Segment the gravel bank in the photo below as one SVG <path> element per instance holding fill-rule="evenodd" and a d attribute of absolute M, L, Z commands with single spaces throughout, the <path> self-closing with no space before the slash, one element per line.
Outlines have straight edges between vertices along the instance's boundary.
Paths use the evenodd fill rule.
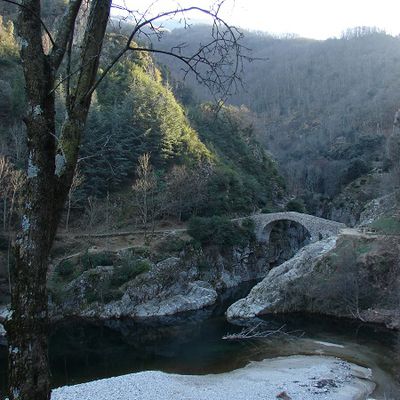
<path fill-rule="evenodd" d="M 332 357 L 310 356 L 292 356 L 265 360 L 260 362 L 253 362 L 243 368 L 230 372 L 221 374 L 200 376 L 169 374 L 157 371 L 147 371 L 71 386 L 62 387 L 54 390 L 50 400 L 169 400 L 173 399 L 184 400 L 272 400 L 278 399 L 305 400 L 365 400 L 375 387 L 373 383 L 370 370 Z M 283 391 L 288 397 L 284 396 Z"/>

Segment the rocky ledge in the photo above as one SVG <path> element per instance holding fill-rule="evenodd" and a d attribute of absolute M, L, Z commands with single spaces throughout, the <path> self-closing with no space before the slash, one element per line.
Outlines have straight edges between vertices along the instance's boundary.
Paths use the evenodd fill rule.
<path fill-rule="evenodd" d="M 215 400 L 219 399 L 242 400 L 254 400 L 258 399 L 269 400 L 283 399 L 290 400 L 365 400 L 373 391 L 375 387 L 370 370 L 332 357 L 310 356 L 290 356 L 249 363 L 246 367 L 222 374 L 195 376 L 169 374 L 157 371 L 147 371 L 71 386 L 60 387 L 52 392 L 51 400 L 140 400 L 145 398 L 149 400 L 168 400 L 172 398 L 190 400 Z"/>
<path fill-rule="evenodd" d="M 113 253 L 104 254 L 90 253 L 84 257 L 90 260 L 100 260 L 108 265 L 96 265 L 83 268 L 81 259 L 69 260 L 69 269 L 66 277 L 57 271 L 63 272 L 61 263 L 53 270 L 50 280 L 50 313 L 53 320 L 71 316 L 106 319 L 110 318 L 167 316 L 181 312 L 201 309 L 215 303 L 218 296 L 217 291 L 238 285 L 243 282 L 264 277 L 268 267 L 264 250 L 257 244 L 223 249 L 211 246 L 204 250 L 182 251 L 179 255 L 156 261 L 150 257 L 136 256 L 132 250 L 124 250 L 125 254 Z M 140 272 L 133 275 L 130 273 L 135 267 Z M 125 267 L 119 265 L 125 261 Z"/>

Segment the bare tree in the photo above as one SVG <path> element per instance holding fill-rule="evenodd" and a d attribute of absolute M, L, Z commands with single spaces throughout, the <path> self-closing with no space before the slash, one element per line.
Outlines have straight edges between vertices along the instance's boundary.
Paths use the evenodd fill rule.
<path fill-rule="evenodd" d="M 103 42 L 110 16 L 112 0 L 70 0 L 65 6 L 65 13 L 58 21 L 57 26 L 48 27 L 43 20 L 40 0 L 0 0 L 19 7 L 17 26 L 24 77 L 27 106 L 24 122 L 26 126 L 28 162 L 26 170 L 27 180 L 24 190 L 25 199 L 21 221 L 21 228 L 14 246 L 15 266 L 12 271 L 11 311 L 5 322 L 9 340 L 9 400 L 50 400 L 50 384 L 48 364 L 48 313 L 46 279 L 48 268 L 48 258 L 73 179 L 83 134 L 93 94 L 99 84 L 114 65 L 128 52 L 161 52 L 181 60 L 188 72 L 192 72 L 208 87 L 227 93 L 237 82 L 243 55 L 239 40 L 242 35 L 219 17 L 220 1 L 212 11 L 195 6 L 162 12 L 152 16 L 138 14 L 131 10 L 123 10 L 134 17 L 135 23 L 124 46 L 115 58 L 97 77 Z M 212 37 L 209 43 L 201 46 L 196 53 L 188 55 L 184 54 L 182 46 L 166 51 L 158 51 L 152 45 L 137 46 L 135 41 L 141 33 L 150 39 L 159 32 L 159 22 L 166 18 L 182 17 L 191 12 L 200 12 L 212 18 Z M 64 86 L 66 115 L 60 131 L 56 133 L 55 112 L 55 93 L 58 86 Z M 77 18 L 89 3 L 83 36 L 77 27 Z M 72 49 L 75 45 L 79 51 Z"/>
<path fill-rule="evenodd" d="M 67 204 L 67 211 L 65 227 L 65 228 L 68 233 L 69 227 L 69 223 L 71 210 L 75 193 L 77 189 L 81 186 L 84 181 L 84 177 L 80 172 L 78 166 L 75 170 L 73 178 L 70 189 L 68 193 Z"/>
<path fill-rule="evenodd" d="M 392 164 L 392 183 L 395 189 L 400 189 L 400 110 L 398 110 L 395 115 L 393 129 L 392 133 L 388 140 L 388 155 L 390 160 Z"/>
<path fill-rule="evenodd" d="M 140 221 L 144 229 L 144 236 L 146 242 L 148 237 L 147 238 L 149 224 L 153 231 L 156 218 L 159 210 L 157 197 L 158 191 L 157 179 L 150 162 L 150 155 L 146 153 L 139 157 L 139 164 L 137 168 L 137 178 L 132 188 L 135 198 L 135 202 L 139 215 Z"/>
<path fill-rule="evenodd" d="M 6 156 L 0 156 L 0 198 L 3 202 L 3 230 L 9 234 L 14 214 L 17 195 L 20 194 L 23 187 L 24 179 L 24 174 L 19 170 L 15 168 Z"/>
<path fill-rule="evenodd" d="M 9 128 L 9 132 L 12 139 L 11 146 L 11 153 L 15 164 L 20 165 L 22 164 L 26 154 L 26 134 L 24 128 L 22 124 L 15 124 Z"/>
<path fill-rule="evenodd" d="M 12 166 L 6 157 L 2 156 L 0 158 L 0 195 L 3 202 L 3 230 L 6 231 L 7 225 L 7 205 L 10 189 L 9 181 L 12 174 Z"/>
<path fill-rule="evenodd" d="M 207 163 L 199 163 L 195 168 L 191 169 L 185 166 L 174 166 L 166 177 L 166 201 L 167 207 L 166 212 L 170 214 L 178 217 L 180 222 L 182 219 L 182 214 L 187 213 L 196 213 L 196 211 L 205 201 L 207 197 L 207 184 L 213 172 L 212 164 Z"/>
<path fill-rule="evenodd" d="M 24 173 L 20 170 L 14 169 L 11 174 L 9 179 L 10 201 L 10 206 L 8 214 L 8 231 L 10 232 L 13 224 L 13 220 L 16 207 L 17 201 L 21 196 L 25 183 L 25 177 Z"/>
<path fill-rule="evenodd" d="M 93 233 L 93 229 L 96 224 L 102 219 L 103 208 L 101 207 L 100 202 L 96 197 L 89 196 L 87 199 L 87 205 L 85 208 L 85 210 L 84 227 L 89 233 Z"/>

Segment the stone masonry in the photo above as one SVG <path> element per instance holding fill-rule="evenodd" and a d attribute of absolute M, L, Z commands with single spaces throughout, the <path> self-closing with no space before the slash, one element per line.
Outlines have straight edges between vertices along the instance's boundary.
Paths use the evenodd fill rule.
<path fill-rule="evenodd" d="M 284 220 L 297 222 L 307 229 L 310 235 L 310 241 L 315 242 L 333 235 L 338 234 L 340 230 L 346 228 L 345 224 L 303 213 L 293 212 L 277 212 L 279 213 L 256 214 L 249 217 L 255 222 L 255 233 L 258 241 L 268 244 L 271 231 L 275 222 Z M 239 222 L 242 219 L 238 219 Z"/>

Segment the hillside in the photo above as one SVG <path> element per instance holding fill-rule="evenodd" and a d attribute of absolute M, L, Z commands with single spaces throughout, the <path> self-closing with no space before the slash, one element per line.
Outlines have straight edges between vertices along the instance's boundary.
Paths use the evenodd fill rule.
<path fill-rule="evenodd" d="M 91 229 L 107 220 L 107 227 L 120 227 L 126 224 L 144 224 L 167 217 L 187 219 L 192 215 L 242 215 L 265 206 L 275 208 L 284 192 L 284 185 L 275 164 L 258 143 L 249 112 L 233 107 L 225 107 L 218 112 L 212 104 L 195 104 L 188 108 L 178 102 L 160 68 L 148 54 L 134 53 L 126 57 L 113 68 L 96 91 L 88 120 L 79 158 L 75 181 L 69 197 L 66 226 L 76 221 L 77 228 Z M 17 171 L 26 164 L 25 128 L 21 121 L 25 102 L 23 92 L 24 85 L 12 20 L 0 20 L 2 43 L 0 48 L 2 77 L 0 87 L 4 106 L 0 115 L 0 139 L 1 153 L 11 171 Z M 115 55 L 124 37 L 111 31 L 106 36 L 102 66 L 106 65 Z M 62 100 L 67 84 L 61 81 L 56 90 L 56 120 L 58 127 L 62 124 L 66 108 Z M 18 207 L 12 207 L 8 198 L 14 196 L 12 190 L 2 196 L 5 220 L 7 213 L 18 214 Z M 151 199 L 151 205 L 143 216 L 143 196 Z M 148 154 L 147 172 L 138 162 Z M 145 173 L 147 181 L 143 181 Z"/>
<path fill-rule="evenodd" d="M 317 212 L 315 197 L 319 196 L 321 200 L 331 199 L 341 192 L 342 188 L 355 179 L 371 171 L 387 168 L 385 145 L 387 136 L 391 133 L 394 114 L 400 103 L 399 85 L 400 75 L 400 39 L 371 28 L 361 28 L 348 31 L 342 38 L 319 41 L 292 37 L 280 38 L 261 33 L 245 32 L 244 45 L 253 50 L 248 54 L 256 60 L 244 65 L 244 86 L 227 101 L 238 106 L 243 104 L 256 114 L 254 124 L 258 127 L 259 137 L 264 146 L 276 157 L 280 170 L 286 178 L 290 193 L 305 198 L 311 212 Z M 175 30 L 165 36 L 164 45 L 166 49 L 175 41 L 186 42 L 189 49 L 201 39 L 206 41 L 206 27 L 192 27 L 189 31 Z M 198 100 L 209 99 L 209 94 L 189 77 L 186 83 L 192 92 L 191 98 Z M 172 76 L 179 77 L 179 66 L 176 61 L 162 58 L 171 71 Z M 177 84 L 177 91 L 185 100 L 191 97 Z"/>

